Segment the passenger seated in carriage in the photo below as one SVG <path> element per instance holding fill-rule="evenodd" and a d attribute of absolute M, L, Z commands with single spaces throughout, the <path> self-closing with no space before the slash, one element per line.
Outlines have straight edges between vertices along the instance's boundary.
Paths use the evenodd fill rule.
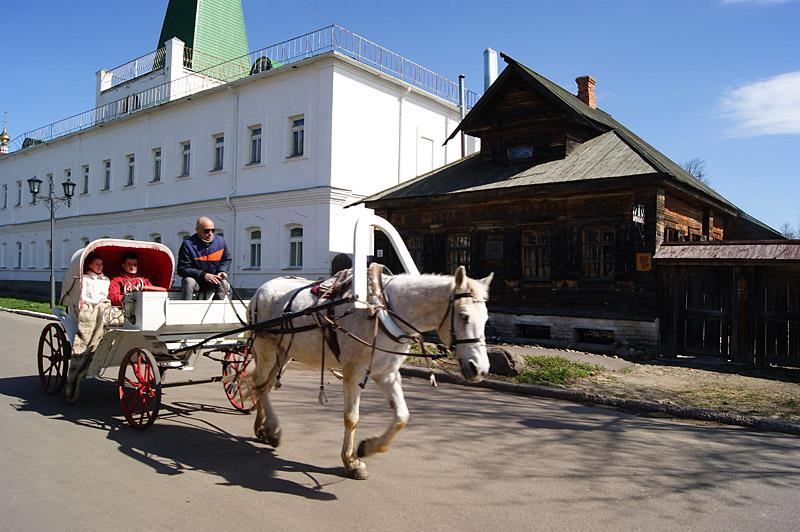
<path fill-rule="evenodd" d="M 103 274 L 104 264 L 102 257 L 95 253 L 89 253 L 84 262 L 84 271 L 81 282 L 81 303 L 77 311 L 77 327 L 72 347 L 71 357 L 72 361 L 67 377 L 67 397 L 70 402 L 77 400 L 81 375 L 88 365 L 89 356 L 96 348 L 104 333 L 104 318 L 111 304 L 108 297 L 110 284 L 109 278 Z"/>
<path fill-rule="evenodd" d="M 111 302 L 114 306 L 122 306 L 124 298 L 126 293 L 142 291 L 145 287 L 149 287 L 153 286 L 148 277 L 138 273 L 139 264 L 138 255 L 134 252 L 126 252 L 122 257 L 122 264 L 121 262 L 122 273 L 116 276 L 110 281 L 109 298 Z"/>
<path fill-rule="evenodd" d="M 90 253 L 84 262 L 84 273 L 82 278 L 81 293 L 82 303 L 77 313 L 78 321 L 78 326 L 72 350 L 72 356 L 77 357 L 83 355 L 85 351 L 94 349 L 102 336 L 102 325 L 104 313 L 110 304 L 109 297 L 110 282 L 108 277 L 103 274 L 104 262 L 100 256 L 94 253 Z"/>

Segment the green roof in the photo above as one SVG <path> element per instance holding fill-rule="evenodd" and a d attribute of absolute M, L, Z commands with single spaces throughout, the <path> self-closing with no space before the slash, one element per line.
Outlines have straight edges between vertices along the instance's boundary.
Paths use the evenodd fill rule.
<path fill-rule="evenodd" d="M 194 56 L 193 70 L 202 70 L 220 62 L 242 57 L 248 55 L 248 47 L 241 0 L 169 0 L 157 48 L 162 47 L 166 41 L 176 37 L 184 42 L 186 46 L 200 53 Z"/>

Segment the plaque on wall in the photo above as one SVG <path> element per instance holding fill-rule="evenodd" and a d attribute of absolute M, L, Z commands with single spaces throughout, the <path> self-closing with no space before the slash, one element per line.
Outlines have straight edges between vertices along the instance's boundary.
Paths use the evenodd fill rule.
<path fill-rule="evenodd" d="M 640 272 L 647 272 L 652 271 L 652 253 L 636 253 L 636 270 Z"/>

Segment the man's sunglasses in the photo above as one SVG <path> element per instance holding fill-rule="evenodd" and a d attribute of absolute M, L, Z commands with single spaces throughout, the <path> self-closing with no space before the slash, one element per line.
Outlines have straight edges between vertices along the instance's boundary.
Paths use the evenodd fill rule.
<path fill-rule="evenodd" d="M 213 233 L 215 232 L 215 228 L 203 228 L 200 230 L 204 233 Z"/>

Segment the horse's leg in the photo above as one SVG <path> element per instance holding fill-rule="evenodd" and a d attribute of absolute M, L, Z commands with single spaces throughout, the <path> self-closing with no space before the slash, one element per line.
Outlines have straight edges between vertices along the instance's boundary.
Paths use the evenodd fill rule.
<path fill-rule="evenodd" d="M 253 349 L 255 353 L 256 366 L 254 371 L 252 388 L 256 396 L 256 418 L 254 424 L 254 430 L 256 437 L 274 447 L 278 447 L 280 443 L 281 433 L 280 423 L 270 401 L 269 394 L 276 381 L 279 370 L 279 355 L 281 348 L 280 343 L 273 337 L 257 336 L 253 344 Z"/>
<path fill-rule="evenodd" d="M 364 440 L 359 444 L 357 453 L 358 457 L 366 457 L 379 452 L 382 453 L 388 451 L 390 445 L 396 436 L 406 425 L 410 416 L 403 394 L 401 376 L 399 370 L 373 379 L 380 387 L 394 412 L 394 417 L 391 425 L 381 436 Z"/>
<path fill-rule="evenodd" d="M 356 374 L 350 369 L 343 368 L 344 424 L 345 428 L 342 452 L 342 459 L 347 477 L 355 479 L 366 479 L 368 475 L 365 463 L 357 457 L 354 448 L 355 431 L 359 421 L 359 410 L 361 389 L 358 384 L 360 375 Z"/>

